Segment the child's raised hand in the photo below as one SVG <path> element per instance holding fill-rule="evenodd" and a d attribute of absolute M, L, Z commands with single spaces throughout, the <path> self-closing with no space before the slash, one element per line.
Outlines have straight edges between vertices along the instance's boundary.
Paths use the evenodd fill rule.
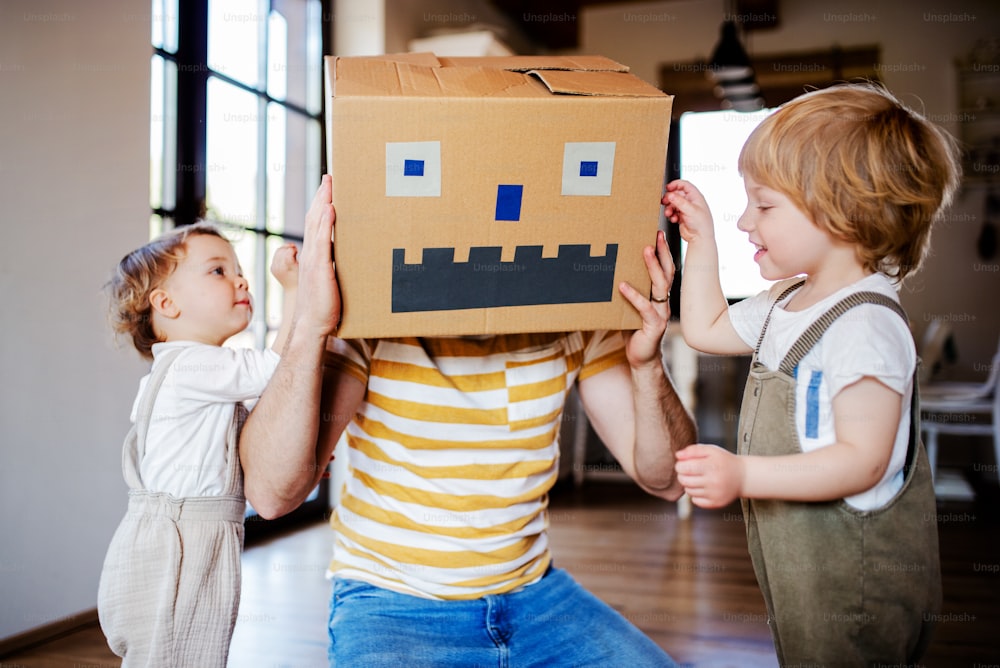
<path fill-rule="evenodd" d="M 675 180 L 667 184 L 665 194 L 661 200 L 666 218 L 671 222 L 679 224 L 679 230 L 683 239 L 689 242 L 701 236 L 714 236 L 714 226 L 711 213 L 707 203 L 702 194 L 693 184 L 684 180 Z"/>
<path fill-rule="evenodd" d="M 677 478 L 695 505 L 705 508 L 719 508 L 727 505 L 739 497 L 743 486 L 744 466 L 740 457 L 718 446 L 703 444 L 694 444 L 677 452 L 675 468 Z"/>
<path fill-rule="evenodd" d="M 293 243 L 287 243 L 278 248 L 274 254 L 270 268 L 271 273 L 279 282 L 286 291 L 297 287 L 298 281 L 298 264 L 297 257 L 298 249 Z"/>

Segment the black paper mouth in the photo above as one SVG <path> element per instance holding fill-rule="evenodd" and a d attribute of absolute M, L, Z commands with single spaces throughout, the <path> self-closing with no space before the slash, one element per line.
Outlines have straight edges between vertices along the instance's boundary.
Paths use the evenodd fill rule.
<path fill-rule="evenodd" d="M 604 256 L 591 256 L 589 244 L 560 245 L 557 258 L 542 258 L 542 245 L 517 246 L 513 261 L 501 262 L 502 246 L 471 247 L 468 262 L 454 262 L 455 248 L 428 248 L 423 250 L 422 264 L 405 264 L 405 249 L 393 249 L 392 282 L 392 313 L 437 311 L 518 306 L 610 302 L 613 296 L 618 244 L 607 244 Z"/>

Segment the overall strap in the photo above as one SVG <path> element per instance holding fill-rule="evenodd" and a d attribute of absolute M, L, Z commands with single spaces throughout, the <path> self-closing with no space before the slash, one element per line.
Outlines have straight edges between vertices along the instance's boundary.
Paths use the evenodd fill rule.
<path fill-rule="evenodd" d="M 156 397 L 168 371 L 176 358 L 183 350 L 179 348 L 167 352 L 161 358 L 160 363 L 150 377 L 139 405 L 136 418 L 138 453 L 141 458 L 145 450 L 145 442 Z"/>
<path fill-rule="evenodd" d="M 234 403 L 234 415 L 226 434 L 226 458 L 227 464 L 223 495 L 244 497 L 242 470 L 239 454 L 238 443 L 240 434 L 248 416 L 249 412 L 241 400 Z"/>
<path fill-rule="evenodd" d="M 871 304 L 884 306 L 896 312 L 904 321 L 908 322 L 906 314 L 898 302 L 884 294 L 872 291 L 861 291 L 849 295 L 837 303 L 816 320 L 799 338 L 792 346 L 779 366 L 779 370 L 788 375 L 793 375 L 795 368 L 801 360 L 814 346 L 833 322 L 842 315 L 854 307 L 866 304 Z"/>
<path fill-rule="evenodd" d="M 138 406 L 135 421 L 126 437 L 123 452 L 122 465 L 124 478 L 130 489 L 136 490 L 144 488 L 139 475 L 139 463 L 145 448 L 145 441 L 155 400 L 164 379 L 174 360 L 180 353 L 182 349 L 174 349 L 169 351 L 162 356 L 148 380 Z"/>
<path fill-rule="evenodd" d="M 766 318 L 761 330 L 754 352 L 754 358 L 758 354 L 773 311 L 777 304 L 783 300 L 789 295 L 803 285 L 805 281 L 804 279 L 795 283 L 782 291 L 772 304 L 769 310 Z"/>

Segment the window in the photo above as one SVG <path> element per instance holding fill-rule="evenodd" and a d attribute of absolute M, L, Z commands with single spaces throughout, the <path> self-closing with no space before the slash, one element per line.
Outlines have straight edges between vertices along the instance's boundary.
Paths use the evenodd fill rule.
<path fill-rule="evenodd" d="M 737 221 L 745 208 L 747 201 L 742 179 L 737 167 L 739 154 L 749 134 L 773 110 L 766 109 L 754 112 L 721 111 L 684 113 L 679 121 L 680 176 L 696 185 L 703 193 L 713 215 L 719 252 L 720 276 L 723 291 L 728 300 L 733 301 L 755 295 L 772 284 L 761 277 L 746 233 L 737 229 Z M 685 254 L 686 244 L 681 241 L 681 255 Z"/>
<path fill-rule="evenodd" d="M 268 270 L 275 249 L 287 240 L 300 241 L 304 216 L 323 170 L 323 132 L 322 57 L 328 50 L 331 0 L 152 0 L 152 19 L 150 173 L 151 237 L 178 226 L 204 219 L 222 227 L 232 241 L 256 303 L 251 327 L 230 341 L 232 345 L 262 348 L 272 342 L 281 318 L 281 289 Z"/>
<path fill-rule="evenodd" d="M 271 341 L 280 319 L 281 294 L 268 269 L 272 253 L 285 239 L 300 240 L 303 217 L 322 170 L 322 63 L 326 18 L 330 16 L 321 0 L 205 0 L 177 4 L 179 0 L 153 0 L 151 126 L 151 235 L 202 218 L 219 224 L 229 231 L 257 304 L 252 325 L 235 343 L 262 347 Z"/>

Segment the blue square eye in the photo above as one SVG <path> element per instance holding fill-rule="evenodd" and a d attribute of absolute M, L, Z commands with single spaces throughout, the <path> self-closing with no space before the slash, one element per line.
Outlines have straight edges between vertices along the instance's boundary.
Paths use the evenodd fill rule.
<path fill-rule="evenodd" d="M 611 196 L 614 171 L 615 142 L 565 142 L 561 178 L 561 194 L 571 196 Z"/>
<path fill-rule="evenodd" d="M 441 162 L 440 141 L 428 141 L 426 142 L 385 142 L 385 197 L 441 197 Z"/>
<path fill-rule="evenodd" d="M 403 169 L 404 176 L 424 176 L 424 160 L 412 160 L 408 159 L 404 161 L 404 171 Z"/>

